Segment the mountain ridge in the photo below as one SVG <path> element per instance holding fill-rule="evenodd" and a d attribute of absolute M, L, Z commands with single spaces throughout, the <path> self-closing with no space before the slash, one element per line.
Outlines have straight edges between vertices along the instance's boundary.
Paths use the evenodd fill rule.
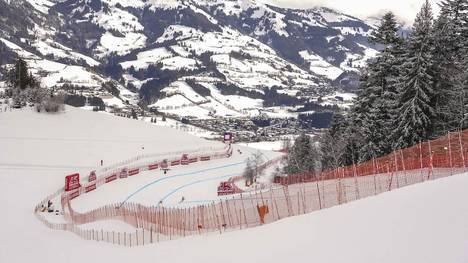
<path fill-rule="evenodd" d="M 103 83 L 112 82 L 119 91 L 120 95 L 105 102 L 121 107 L 126 103 L 157 106 L 164 103 L 168 93 L 166 89 L 188 81 L 193 84 L 189 93 L 195 92 L 189 101 L 183 101 L 174 107 L 197 101 L 196 96 L 211 100 L 210 92 L 217 92 L 225 96 L 235 95 L 265 101 L 265 90 L 275 89 L 277 98 L 286 96 L 302 98 L 308 101 L 311 97 L 326 96 L 340 89 L 353 90 L 360 67 L 364 66 L 367 59 L 375 55 L 377 51 L 366 39 L 373 28 L 360 19 L 325 8 L 317 8 L 302 10 L 281 8 L 259 3 L 253 0 L 233 1 L 208 0 L 148 1 L 82 0 L 74 1 L 22 0 L 0 1 L 5 7 L 4 13 L 24 12 L 26 21 L 18 22 L 19 18 L 8 17 L 6 22 L 13 26 L 0 31 L 0 42 L 6 50 L 29 59 L 35 71 L 46 77 L 46 87 L 86 84 L 93 91 L 109 92 L 102 88 Z M 72 73 L 74 68 L 90 79 L 89 83 Z M 11 62 L 13 57 L 11 53 L 3 52 L 4 61 Z M 71 67 L 70 76 L 56 73 Z M 226 98 L 217 97 L 228 105 L 233 107 Z M 210 90 L 201 95 L 197 90 Z M 221 105 L 210 105 L 215 108 Z"/>

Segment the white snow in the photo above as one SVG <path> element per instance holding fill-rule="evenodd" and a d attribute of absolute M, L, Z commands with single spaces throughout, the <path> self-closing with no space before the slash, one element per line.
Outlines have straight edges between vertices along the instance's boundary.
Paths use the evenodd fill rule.
<path fill-rule="evenodd" d="M 154 9 L 154 8 L 161 9 L 175 9 L 181 6 L 182 6 L 179 2 L 178 0 L 150 0 L 149 3 L 151 4 L 151 8 Z"/>
<path fill-rule="evenodd" d="M 46 0 L 27 0 L 34 8 L 41 12 L 45 14 L 48 14 L 49 8 L 54 5 L 54 3 L 50 1 Z"/>
<path fill-rule="evenodd" d="M 182 69 L 196 69 L 197 67 L 197 60 L 194 59 L 177 56 L 177 57 L 168 58 L 164 59 L 161 61 L 164 65 L 163 69 L 169 69 L 173 70 Z"/>
<path fill-rule="evenodd" d="M 127 33 L 122 37 L 116 36 L 109 32 L 105 32 L 101 38 L 100 43 L 101 44 L 100 51 L 106 53 L 115 52 L 119 55 L 124 55 L 135 49 L 144 47 L 146 42 L 146 36 L 140 33 Z"/>
<path fill-rule="evenodd" d="M 340 76 L 344 71 L 341 69 L 332 65 L 316 54 L 315 53 L 304 50 L 299 53 L 305 60 L 306 61 L 310 63 L 310 70 L 315 73 L 326 77 L 331 80 L 334 80 Z"/>
<path fill-rule="evenodd" d="M 260 150 L 277 151 L 282 150 L 283 142 L 281 141 L 265 141 L 263 142 L 243 143 L 238 144 L 240 145 Z"/>
<path fill-rule="evenodd" d="M 63 84 L 65 82 L 69 82 L 75 84 L 86 86 L 95 86 L 93 87 L 99 86 L 104 80 L 91 73 L 87 71 L 82 67 L 76 66 L 69 66 L 63 65 L 64 67 L 58 71 L 50 74 L 46 77 L 41 80 L 47 87 L 52 87 L 59 83 Z"/>
<path fill-rule="evenodd" d="M 76 52 L 71 51 L 71 49 L 57 43 L 56 43 L 49 39 L 42 41 L 38 40 L 31 45 L 36 48 L 41 54 L 46 55 L 52 55 L 56 58 L 72 58 L 76 60 L 83 60 L 90 66 L 98 66 L 100 63 L 92 58 Z"/>
<path fill-rule="evenodd" d="M 346 70 L 354 71 L 358 71 L 358 69 L 366 66 L 369 59 L 376 56 L 378 53 L 378 51 L 374 49 L 366 47 L 360 44 L 357 45 L 361 46 L 364 50 L 364 55 L 352 54 L 348 52 L 347 53 L 347 57 L 344 62 L 341 63 L 340 67 Z"/>
<path fill-rule="evenodd" d="M 70 107 L 66 107 L 65 113 L 55 114 L 39 114 L 30 109 L 5 113 L 0 115 L 0 123 L 2 127 L 0 134 L 1 149 L 0 154 L 0 164 L 36 166 L 47 165 L 47 166 L 72 167 L 76 166 L 90 168 L 95 168 L 102 158 L 108 166 L 113 162 L 124 160 L 137 155 L 172 151 L 196 149 L 202 147 L 220 146 L 215 142 L 206 141 L 170 128 L 154 126 L 140 121 L 91 112 Z M 29 127 L 35 127 L 32 131 Z"/>
<path fill-rule="evenodd" d="M 356 21 L 357 19 L 347 15 L 339 13 L 330 9 L 326 8 L 316 8 L 315 10 L 319 12 L 320 12 L 320 14 L 327 23 L 341 22 L 346 21 Z"/>
<path fill-rule="evenodd" d="M 138 71 L 138 69 L 147 68 L 149 64 L 156 64 L 163 59 L 168 58 L 172 56 L 172 53 L 170 52 L 165 48 L 157 48 L 150 50 L 141 52 L 137 54 L 137 60 L 123 62 L 121 64 L 124 69 L 131 68 L 129 67 L 134 66 Z"/>
<path fill-rule="evenodd" d="M 15 52 L 23 58 L 35 59 L 39 58 L 37 56 L 29 52 L 24 50 L 19 46 L 3 38 L 0 38 L 0 42 L 1 41 L 9 48 L 13 51 Z"/>
<path fill-rule="evenodd" d="M 459 175 L 411 186 L 344 205 L 293 218 L 288 218 L 265 226 L 226 233 L 197 236 L 141 247 L 127 248 L 81 239 L 67 232 L 54 231 L 47 228 L 33 216 L 33 207 L 42 198 L 63 185 L 63 176 L 74 171 L 85 172 L 96 167 L 99 159 L 106 156 L 106 164 L 139 153 L 143 144 L 148 151 L 161 151 L 218 144 L 207 142 L 171 129 L 160 128 L 139 122 L 81 110 L 67 108 L 67 112 L 59 115 L 45 115 L 26 110 L 0 113 L 0 176 L 2 212 L 0 219 L 0 241 L 1 247 L 0 262 L 30 262 L 36 260 L 45 260 L 49 262 L 131 262 L 152 262 L 156 259 L 167 262 L 239 262 L 273 263 L 296 262 L 354 262 L 369 263 L 420 262 L 431 263 L 468 261 L 468 190 L 468 174 Z M 108 224 L 94 223 L 93 227 L 120 229 L 127 226 L 112 221 Z M 179 139 L 168 143 L 168 138 Z"/>

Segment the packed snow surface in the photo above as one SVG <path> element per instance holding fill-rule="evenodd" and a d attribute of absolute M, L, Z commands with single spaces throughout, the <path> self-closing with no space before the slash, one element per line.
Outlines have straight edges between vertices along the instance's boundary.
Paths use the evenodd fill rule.
<path fill-rule="evenodd" d="M 219 146 L 214 142 L 208 142 L 174 130 L 96 113 L 67 108 L 67 112 L 56 115 L 42 115 L 29 110 L 0 113 L 0 176 L 2 212 L 0 228 L 0 262 L 29 262 L 34 261 L 61 262 L 153 262 L 157 260 L 164 262 L 254 262 L 258 263 L 311 262 L 359 262 L 364 263 L 385 262 L 468 262 L 468 177 L 468 173 L 411 186 L 373 197 L 306 215 L 286 219 L 260 227 L 227 233 L 196 236 L 142 247 L 130 248 L 83 240 L 70 233 L 50 230 L 34 217 L 33 208 L 38 201 L 62 186 L 64 174 L 76 171 L 86 171 L 96 166 L 99 159 L 105 158 L 107 164 L 140 153 L 144 144 L 144 151 L 164 151 L 181 149 L 186 147 Z M 116 222 L 117 229 L 127 227 Z"/>

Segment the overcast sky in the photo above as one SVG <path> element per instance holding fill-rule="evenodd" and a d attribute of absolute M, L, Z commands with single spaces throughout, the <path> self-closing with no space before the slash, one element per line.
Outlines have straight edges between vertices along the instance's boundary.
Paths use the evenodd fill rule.
<path fill-rule="evenodd" d="M 425 0 L 260 0 L 260 1 L 278 6 L 298 8 L 308 8 L 318 6 L 323 6 L 338 10 L 344 13 L 362 18 L 366 18 L 370 16 L 380 15 L 386 11 L 393 11 L 403 22 L 412 23 L 417 13 L 420 9 Z M 438 11 L 437 3 L 442 0 L 430 0 L 436 12 Z"/>

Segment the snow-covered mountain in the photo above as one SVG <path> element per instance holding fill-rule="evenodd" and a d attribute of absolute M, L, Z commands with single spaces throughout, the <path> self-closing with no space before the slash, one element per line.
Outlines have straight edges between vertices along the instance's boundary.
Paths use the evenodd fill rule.
<path fill-rule="evenodd" d="M 325 8 L 302 10 L 279 8 L 259 3 L 254 0 L 68 0 L 0 0 L 0 18 L 4 27 L 0 28 L 0 50 L 3 63 L 11 63 L 17 54 L 26 59 L 47 87 L 61 87 L 65 84 L 87 87 L 88 92 L 102 96 L 106 104 L 122 107 L 126 104 L 150 105 L 164 111 L 178 109 L 174 114 L 183 115 L 190 113 L 198 117 L 207 117 L 213 114 L 235 116 L 245 115 L 248 109 L 261 109 L 263 104 L 272 106 L 297 102 L 297 98 L 306 98 L 330 95 L 338 89 L 351 89 L 355 84 L 356 74 L 368 58 L 377 52 L 366 40 L 372 28 L 362 20 Z M 193 114 L 194 109 L 200 114 Z"/>

